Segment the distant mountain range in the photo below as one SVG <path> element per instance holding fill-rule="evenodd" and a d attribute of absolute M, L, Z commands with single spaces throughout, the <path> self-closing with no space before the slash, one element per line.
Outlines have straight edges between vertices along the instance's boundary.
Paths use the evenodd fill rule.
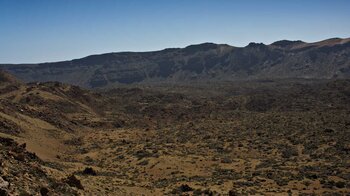
<path fill-rule="evenodd" d="M 225 81 L 267 79 L 302 78 L 321 79 L 344 78 L 350 78 L 350 39 L 334 38 L 314 43 L 306 43 L 302 41 L 293 41 L 283 40 L 267 45 L 260 43 L 251 43 L 245 47 L 235 47 L 223 44 L 205 43 L 197 45 L 191 45 L 185 48 L 173 48 L 150 52 L 129 52 L 109 53 L 89 56 L 79 59 L 68 61 L 34 64 L 2 64 L 1 68 L 10 72 L 20 79 L 26 82 L 39 81 L 57 81 L 90 88 L 107 87 L 123 84 L 143 83 L 147 84 L 163 82 L 168 83 L 183 83 L 209 81 Z"/>

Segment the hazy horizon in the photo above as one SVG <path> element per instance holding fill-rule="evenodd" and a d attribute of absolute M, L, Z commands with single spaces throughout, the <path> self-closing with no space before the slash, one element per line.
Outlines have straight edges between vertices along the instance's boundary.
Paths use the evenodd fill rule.
<path fill-rule="evenodd" d="M 3 26 L 0 30 L 0 63 L 34 63 L 58 61 L 75 59 L 94 54 L 129 51 L 153 51 L 168 48 L 177 48 L 199 43 L 210 42 L 242 47 L 254 42 L 269 44 L 279 40 L 301 40 L 307 42 L 313 42 L 336 37 L 345 38 L 350 37 L 350 25 L 348 25 L 350 2 L 343 0 L 328 1 L 322 0 L 300 1 L 279 1 L 273 0 L 265 2 L 255 0 L 243 1 L 215 1 L 203 0 L 167 2 L 158 0 L 147 1 L 116 1 L 106 0 L 70 1 L 66 0 L 41 2 L 37 0 L 31 1 L 20 0 L 16 1 L 0 0 L 0 22 Z"/>

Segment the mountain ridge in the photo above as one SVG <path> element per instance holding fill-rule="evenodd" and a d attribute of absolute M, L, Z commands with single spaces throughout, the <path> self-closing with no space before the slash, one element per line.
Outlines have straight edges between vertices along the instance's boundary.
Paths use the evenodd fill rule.
<path fill-rule="evenodd" d="M 92 55 L 77 59 L 55 62 L 32 64 L 4 64 L 0 67 L 26 82 L 34 82 L 57 81 L 90 88 L 117 86 L 123 84 L 154 83 L 164 82 L 177 83 L 196 81 L 200 82 L 207 81 L 227 81 L 270 78 L 302 78 L 321 79 L 344 78 L 350 77 L 350 38 L 343 39 L 339 38 L 332 38 L 323 41 L 308 43 L 299 40 L 295 41 L 281 40 L 268 45 L 252 42 L 244 47 L 236 47 L 225 44 L 205 43 L 191 45 L 184 48 L 169 48 L 157 51 L 141 52 L 116 52 Z"/>
<path fill-rule="evenodd" d="M 344 42 L 342 43 L 350 42 L 350 36 L 349 38 L 345 38 L 333 37 L 335 38 L 331 38 L 319 41 L 313 42 L 305 42 L 301 40 L 291 40 L 285 39 L 273 42 L 270 44 L 266 44 L 262 42 L 251 42 L 249 43 L 245 46 L 235 46 L 228 44 L 219 43 L 211 42 L 204 42 L 195 44 L 191 44 L 184 47 L 171 47 L 157 50 L 143 51 L 126 51 L 110 52 L 94 54 L 89 55 L 81 57 L 82 58 L 76 58 L 69 60 L 50 61 L 33 63 L 1 63 L 0 61 L 0 65 L 33 65 L 49 63 L 56 63 L 70 61 L 78 60 L 93 56 L 97 56 L 111 54 L 121 54 L 126 53 L 124 54 L 131 53 L 152 53 L 156 52 L 169 51 L 183 49 L 194 46 L 196 46 L 208 44 L 221 45 L 230 47 L 235 48 L 244 48 L 248 46 L 253 43 L 254 44 L 262 44 L 267 46 L 271 46 L 277 44 L 275 43 L 284 42 L 291 42 L 291 43 L 295 42 L 299 42 L 305 44 L 312 45 L 319 44 L 323 42 L 330 41 L 334 40 L 336 44 L 339 39 L 338 44 Z"/>

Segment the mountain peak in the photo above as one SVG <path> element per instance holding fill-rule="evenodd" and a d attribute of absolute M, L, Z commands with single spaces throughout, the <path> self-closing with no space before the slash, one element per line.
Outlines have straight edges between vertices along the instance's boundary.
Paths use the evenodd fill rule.
<path fill-rule="evenodd" d="M 190 45 L 184 48 L 185 49 L 198 49 L 203 50 L 214 49 L 219 45 L 214 43 L 209 42 L 205 42 L 205 43 L 196 44 Z"/>
<path fill-rule="evenodd" d="M 247 46 L 248 47 L 264 47 L 267 46 L 263 43 L 250 42 Z"/>
<path fill-rule="evenodd" d="M 300 40 L 293 41 L 289 40 L 280 40 L 282 41 L 277 41 L 271 44 L 272 46 L 283 47 L 289 47 L 294 46 L 299 44 L 303 44 L 306 43 Z"/>
<path fill-rule="evenodd" d="M 330 46 L 339 44 L 343 44 L 349 42 L 350 40 L 350 38 L 345 39 L 339 38 L 329 38 L 331 39 L 327 39 L 322 41 L 311 43 L 310 44 L 314 45 L 323 46 L 327 45 Z"/>

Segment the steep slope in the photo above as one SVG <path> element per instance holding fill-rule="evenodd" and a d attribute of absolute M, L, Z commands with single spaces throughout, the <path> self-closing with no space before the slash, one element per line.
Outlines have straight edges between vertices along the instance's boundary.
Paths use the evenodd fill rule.
<path fill-rule="evenodd" d="M 313 43 L 307 43 L 300 41 L 290 41 L 284 40 L 268 45 L 252 43 L 245 47 L 241 48 L 210 43 L 189 46 L 185 48 L 175 48 L 152 52 L 130 52 L 112 53 L 89 56 L 81 59 L 52 63 L 12 65 L 3 65 L 2 67 L 25 81 L 58 81 L 90 88 L 111 86 L 121 84 L 163 82 L 179 83 L 193 81 L 200 82 L 207 81 L 238 80 L 272 78 L 316 78 L 320 79 L 339 78 L 350 78 L 350 39 L 343 39 L 335 38 Z"/>
<path fill-rule="evenodd" d="M 74 195 L 79 195 L 83 194 L 84 188 L 75 173 L 84 165 L 72 161 L 72 157 L 76 156 L 80 148 L 78 136 L 101 130 L 117 128 L 123 124 L 116 112 L 111 119 L 106 113 L 110 103 L 108 98 L 104 98 L 101 94 L 85 90 L 78 87 L 56 82 L 34 83 L 23 83 L 4 71 L 0 71 L 0 195 Z"/>
<path fill-rule="evenodd" d="M 72 136 L 77 132 L 84 130 L 88 130 L 92 129 L 97 125 L 100 127 L 111 127 L 116 126 L 119 122 L 117 118 L 111 119 L 106 119 L 103 110 L 104 98 L 97 93 L 90 92 L 77 87 L 63 84 L 56 82 L 38 83 L 20 84 L 22 85 L 5 84 L 0 82 L 0 133 L 27 139 L 30 138 L 26 142 L 29 149 L 40 149 L 42 152 L 41 157 L 54 158 L 66 149 L 60 142 Z M 58 152 L 54 149 L 58 148 L 62 150 Z"/>
<path fill-rule="evenodd" d="M 74 151 L 66 146 L 64 141 L 70 139 L 79 131 L 91 129 L 92 119 L 102 116 L 91 105 L 99 105 L 93 101 L 96 95 L 72 86 L 55 83 L 36 83 L 26 84 L 22 83 L 6 72 L 0 70 L 0 195 L 66 195 L 78 195 L 79 191 L 77 187 L 80 181 L 68 171 L 64 171 L 50 162 L 59 160 L 62 155 Z M 89 122 L 86 118 L 90 118 Z"/>
<path fill-rule="evenodd" d="M 45 169 L 44 162 L 41 160 L 33 153 L 26 151 L 25 144 L 20 145 L 12 139 L 6 138 L 0 136 L 0 161 L 1 165 L 0 170 L 0 195 L 40 195 L 63 195 L 78 195 L 78 192 L 72 188 L 63 180 L 52 177 L 51 178 Z"/>

